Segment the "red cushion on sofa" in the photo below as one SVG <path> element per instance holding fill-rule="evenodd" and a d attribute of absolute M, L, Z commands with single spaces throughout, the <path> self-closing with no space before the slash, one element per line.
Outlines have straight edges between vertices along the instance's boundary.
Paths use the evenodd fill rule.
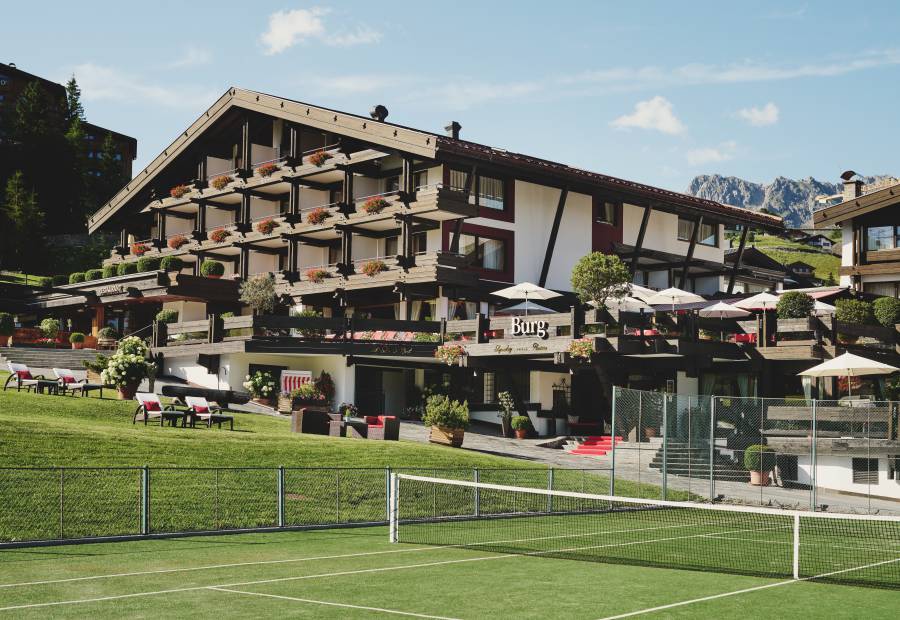
<path fill-rule="evenodd" d="M 196 413 L 200 414 L 204 414 L 209 412 L 209 408 L 206 406 L 199 405 L 195 405 L 192 410 Z"/>
<path fill-rule="evenodd" d="M 159 411 L 161 410 L 160 403 L 156 402 L 145 402 L 144 407 L 146 411 Z"/>
<path fill-rule="evenodd" d="M 19 380 L 28 380 L 32 379 L 32 376 L 29 370 L 20 370 L 15 372 L 17 376 Z"/>
<path fill-rule="evenodd" d="M 383 423 L 388 420 L 392 420 L 396 419 L 396 416 L 379 416 L 379 420 Z"/>
<path fill-rule="evenodd" d="M 365 416 L 364 420 L 367 425 L 372 426 L 382 426 L 382 422 L 379 416 Z"/>

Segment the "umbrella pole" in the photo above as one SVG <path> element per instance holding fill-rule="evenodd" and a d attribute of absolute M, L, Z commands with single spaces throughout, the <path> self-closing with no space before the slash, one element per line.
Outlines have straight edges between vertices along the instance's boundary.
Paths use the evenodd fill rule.
<path fill-rule="evenodd" d="M 525 295 L 525 315 L 527 318 L 528 314 L 528 293 L 526 290 Z"/>

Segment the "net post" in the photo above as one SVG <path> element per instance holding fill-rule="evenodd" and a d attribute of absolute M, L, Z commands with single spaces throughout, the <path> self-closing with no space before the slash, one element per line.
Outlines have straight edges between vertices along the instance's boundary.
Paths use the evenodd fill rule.
<path fill-rule="evenodd" d="M 283 465 L 280 465 L 277 471 L 277 526 L 281 528 L 285 527 L 285 469 Z"/>
<path fill-rule="evenodd" d="M 710 422 L 709 441 L 710 445 L 709 450 L 709 499 L 712 504 L 715 499 L 715 478 L 714 469 L 716 418 L 715 410 L 716 396 L 710 396 Z"/>
<path fill-rule="evenodd" d="M 140 531 L 142 535 L 146 535 L 150 533 L 150 471 L 148 466 L 144 465 L 141 469 L 141 523 Z"/>
<path fill-rule="evenodd" d="M 547 488 L 549 492 L 547 498 L 547 512 L 552 514 L 553 510 L 553 497 L 552 493 L 554 486 L 554 468 L 550 467 L 548 470 L 548 481 Z"/>
<path fill-rule="evenodd" d="M 667 455 L 669 437 L 668 428 L 668 415 L 667 410 L 668 394 L 663 392 L 662 399 L 662 427 L 663 443 L 662 447 L 663 455 L 661 472 L 662 476 L 661 495 L 663 500 L 667 500 L 667 473 L 668 453 Z"/>
<path fill-rule="evenodd" d="M 800 528 L 800 515 L 795 513 L 793 523 L 793 578 L 797 581 L 800 577 Z"/>
<path fill-rule="evenodd" d="M 811 479 L 810 510 L 815 513 L 817 502 L 817 412 L 817 399 L 812 400 L 811 448 L 810 469 Z"/>
<path fill-rule="evenodd" d="M 615 496 L 615 469 L 616 447 L 616 414 L 617 386 L 613 385 L 612 390 L 611 417 L 611 426 L 612 442 L 609 491 L 609 496 Z"/>
<path fill-rule="evenodd" d="M 388 500 L 389 536 L 390 543 L 398 543 L 398 511 L 399 489 L 399 479 L 396 473 L 389 473 L 389 496 Z"/>
<path fill-rule="evenodd" d="M 480 489 L 477 485 L 474 490 L 474 516 L 479 518 L 480 514 Z M 479 483 L 480 476 L 478 468 L 473 468 L 473 479 L 476 485 Z"/>

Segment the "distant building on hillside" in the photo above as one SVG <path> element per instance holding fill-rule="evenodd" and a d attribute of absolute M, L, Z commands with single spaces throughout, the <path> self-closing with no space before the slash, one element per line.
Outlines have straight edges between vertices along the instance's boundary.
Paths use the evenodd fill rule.
<path fill-rule="evenodd" d="M 772 290 L 779 290 L 783 288 L 786 272 L 785 266 L 753 246 L 745 249 L 743 255 L 740 259 L 740 267 L 735 282 L 734 293 L 757 293 Z M 726 251 L 724 260 L 727 266 L 733 267 L 738 257 L 738 250 L 734 248 Z"/>
<path fill-rule="evenodd" d="M 826 251 L 830 251 L 834 243 L 830 238 L 822 234 L 808 235 L 803 239 L 799 241 L 806 245 L 819 248 Z"/>
<path fill-rule="evenodd" d="M 815 277 L 815 267 L 803 261 L 796 261 L 786 265 L 786 271 L 785 288 L 791 289 L 794 288 L 808 288 L 821 286 L 825 283 L 820 279 Z"/>

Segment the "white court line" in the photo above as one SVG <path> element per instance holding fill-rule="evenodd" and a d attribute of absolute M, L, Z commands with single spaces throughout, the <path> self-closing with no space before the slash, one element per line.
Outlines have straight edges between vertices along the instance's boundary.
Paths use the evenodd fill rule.
<path fill-rule="evenodd" d="M 367 606 L 356 605 L 309 599 L 280 595 L 253 592 L 217 587 L 212 587 L 208 589 L 224 592 L 272 598 L 305 603 L 378 612 L 382 613 L 406 616 L 436 620 L 459 620 L 454 618 L 443 616 L 438 616 Z"/>
<path fill-rule="evenodd" d="M 647 614 L 688 605 L 747 593 L 797 583 L 830 577 L 849 572 L 862 570 L 896 562 L 900 562 L 900 557 L 895 559 L 883 561 L 859 567 L 849 568 L 795 580 L 794 579 L 747 588 L 669 604 L 606 617 L 600 620 L 615 620 Z"/>

